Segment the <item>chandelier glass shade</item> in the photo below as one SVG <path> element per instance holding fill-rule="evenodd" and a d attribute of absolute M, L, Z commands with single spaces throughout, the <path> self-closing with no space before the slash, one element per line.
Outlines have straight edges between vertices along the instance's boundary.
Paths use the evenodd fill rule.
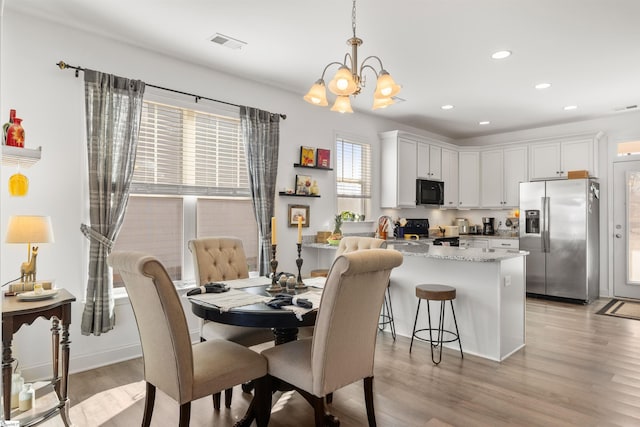
<path fill-rule="evenodd" d="M 324 68 L 321 78 L 316 81 L 303 99 L 313 105 L 324 106 L 328 105 L 326 90 L 327 86 L 324 79 L 326 71 L 334 65 L 340 66 L 328 86 L 329 90 L 337 96 L 331 110 L 343 113 L 352 113 L 349 96 L 357 96 L 365 85 L 365 80 L 362 72 L 369 67 L 375 74 L 377 79 L 372 109 L 384 108 L 395 103 L 392 97 L 400 92 L 401 86 L 395 83 L 392 77 L 383 67 L 382 61 L 376 56 L 368 56 L 358 67 L 358 47 L 364 42 L 356 34 L 356 0 L 353 0 L 352 21 L 353 37 L 347 40 L 347 44 L 352 48 L 351 53 L 346 54 L 343 63 L 337 62 L 331 62 Z M 368 62 L 377 60 L 379 67 L 379 72 Z"/>

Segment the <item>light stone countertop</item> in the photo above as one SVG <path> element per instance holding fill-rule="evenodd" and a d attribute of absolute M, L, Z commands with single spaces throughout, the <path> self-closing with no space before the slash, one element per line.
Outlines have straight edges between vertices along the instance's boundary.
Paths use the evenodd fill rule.
<path fill-rule="evenodd" d="M 473 262 L 497 262 L 512 258 L 528 255 L 528 251 L 496 249 L 467 248 L 440 246 L 435 246 L 417 241 L 398 241 L 388 240 L 388 248 L 397 250 L 405 256 L 423 257 L 435 259 L 450 260 Z M 303 247 L 330 250 L 336 250 L 338 246 L 332 246 L 328 244 L 318 243 L 305 243 Z"/>

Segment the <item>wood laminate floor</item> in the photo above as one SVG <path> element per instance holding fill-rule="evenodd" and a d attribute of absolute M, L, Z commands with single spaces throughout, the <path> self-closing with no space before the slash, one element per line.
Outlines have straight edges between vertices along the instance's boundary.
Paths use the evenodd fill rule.
<path fill-rule="evenodd" d="M 427 343 L 415 342 L 413 353 L 409 355 L 409 338 L 399 337 L 395 343 L 387 332 L 378 336 L 374 386 L 377 421 L 380 427 L 430 426 L 640 426 L 640 321 L 594 314 L 610 300 L 602 299 L 588 306 L 536 299 L 527 299 L 526 346 L 501 364 L 469 355 L 461 359 L 457 351 L 445 349 L 442 362 L 438 367 L 431 364 Z M 142 361 L 138 359 L 72 375 L 70 379 L 71 418 L 76 426 L 132 427 L 140 425 L 144 403 L 144 383 L 142 379 Z M 231 426 L 244 412 L 251 397 L 235 388 L 232 408 L 214 411 L 209 397 L 192 403 L 191 426 Z M 312 408 L 298 395 L 291 392 L 274 395 L 274 406 L 270 426 L 279 427 L 313 426 Z M 331 409 L 345 427 L 367 425 L 361 382 L 336 391 Z M 178 404 L 158 391 L 152 427 L 177 426 Z M 63 426 L 58 417 L 42 425 L 51 427 Z M 40 396 L 36 405 L 42 405 L 50 396 Z"/>

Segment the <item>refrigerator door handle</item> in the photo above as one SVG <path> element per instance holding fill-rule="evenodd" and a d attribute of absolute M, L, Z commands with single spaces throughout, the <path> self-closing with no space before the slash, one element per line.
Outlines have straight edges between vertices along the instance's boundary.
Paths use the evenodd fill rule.
<path fill-rule="evenodd" d="M 544 246 L 543 252 L 548 253 L 550 252 L 550 233 L 549 229 L 550 227 L 550 197 L 543 197 L 543 234 L 542 238 L 543 242 L 543 248 Z"/>

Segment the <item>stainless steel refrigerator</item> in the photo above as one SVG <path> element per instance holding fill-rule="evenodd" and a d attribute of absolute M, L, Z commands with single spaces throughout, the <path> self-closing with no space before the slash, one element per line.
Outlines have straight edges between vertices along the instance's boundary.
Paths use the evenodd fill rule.
<path fill-rule="evenodd" d="M 562 180 L 520 183 L 520 249 L 531 252 L 526 258 L 526 289 L 527 293 L 580 300 L 589 302 L 599 297 L 599 183 L 592 179 Z"/>

